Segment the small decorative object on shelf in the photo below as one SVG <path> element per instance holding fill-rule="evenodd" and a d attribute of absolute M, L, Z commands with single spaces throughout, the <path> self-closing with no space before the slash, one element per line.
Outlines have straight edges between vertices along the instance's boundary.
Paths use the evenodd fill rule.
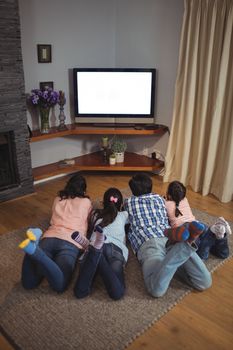
<path fill-rule="evenodd" d="M 109 164 L 111 165 L 115 165 L 116 163 L 116 157 L 114 153 L 110 155 L 109 158 Z"/>
<path fill-rule="evenodd" d="M 41 133 L 49 133 L 50 124 L 49 123 L 49 117 L 51 108 L 57 104 L 58 102 L 58 97 L 59 97 L 58 93 L 51 88 L 46 86 L 44 89 L 35 89 L 31 90 L 31 94 L 28 97 L 28 101 L 32 106 L 37 107 L 38 107 L 41 121 L 40 126 Z"/>
<path fill-rule="evenodd" d="M 108 149 L 107 148 L 103 148 L 103 163 L 106 164 L 108 163 Z"/>
<path fill-rule="evenodd" d="M 102 147 L 108 147 L 109 143 L 108 136 L 103 136 L 102 139 Z"/>
<path fill-rule="evenodd" d="M 103 135 L 102 140 L 101 146 L 103 150 L 103 163 L 106 164 L 108 163 L 108 157 L 109 141 L 108 136 L 104 136 Z"/>
<path fill-rule="evenodd" d="M 60 107 L 60 112 L 58 117 L 59 119 L 60 125 L 59 123 L 58 129 L 61 130 L 66 130 L 67 128 L 65 124 L 65 121 L 66 117 L 64 113 L 64 106 L 66 102 L 65 94 L 64 92 L 60 90 L 59 93 L 59 98 L 58 103 Z"/>
<path fill-rule="evenodd" d="M 75 159 L 66 159 L 62 160 L 59 162 L 58 163 L 59 168 L 61 168 L 75 165 Z"/>
<path fill-rule="evenodd" d="M 115 135 L 111 141 L 111 151 L 115 154 L 116 158 L 116 163 L 123 163 L 124 161 L 124 153 L 127 148 L 127 146 L 126 142 L 122 139 L 118 137 Z"/>

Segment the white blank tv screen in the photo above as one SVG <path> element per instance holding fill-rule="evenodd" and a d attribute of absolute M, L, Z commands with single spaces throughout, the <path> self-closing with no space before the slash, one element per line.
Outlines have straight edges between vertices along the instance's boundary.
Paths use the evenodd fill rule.
<path fill-rule="evenodd" d="M 132 72 L 128 71 L 77 71 L 77 109 L 78 115 L 130 115 L 152 115 L 153 104 L 152 71 L 146 71 L 140 72 L 136 71 Z"/>

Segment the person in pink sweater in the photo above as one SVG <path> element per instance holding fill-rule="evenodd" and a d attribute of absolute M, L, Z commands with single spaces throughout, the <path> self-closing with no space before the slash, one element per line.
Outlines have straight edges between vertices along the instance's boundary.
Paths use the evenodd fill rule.
<path fill-rule="evenodd" d="M 169 222 L 172 228 L 177 228 L 177 232 L 173 230 L 169 231 L 167 235 L 170 241 L 174 242 L 180 240 L 176 238 L 179 233 L 186 232 L 185 240 L 189 239 L 188 233 L 191 226 L 193 229 L 196 224 L 196 235 L 197 253 L 204 261 L 208 258 L 210 252 L 220 258 L 225 258 L 229 256 L 229 249 L 226 235 L 231 234 L 231 229 L 227 221 L 222 217 L 217 218 L 214 224 L 209 227 L 205 224 L 197 221 L 190 207 L 186 194 L 186 188 L 180 181 L 173 181 L 168 186 L 165 203 L 167 211 Z"/>
<path fill-rule="evenodd" d="M 87 233 L 88 223 L 88 217 L 92 207 L 91 201 L 86 194 L 86 180 L 81 174 L 76 174 L 69 179 L 63 190 L 59 191 L 58 195 L 55 199 L 52 208 L 52 215 L 49 227 L 42 236 L 42 231 L 38 228 L 29 228 L 26 233 L 27 238 L 18 245 L 26 253 L 23 261 L 21 278 L 22 284 L 25 289 L 31 289 L 37 287 L 45 276 L 51 288 L 57 292 L 63 292 L 67 287 L 70 281 L 78 258 L 83 251 L 83 247 L 72 239 L 71 235 L 74 231 L 78 231 L 85 237 Z"/>

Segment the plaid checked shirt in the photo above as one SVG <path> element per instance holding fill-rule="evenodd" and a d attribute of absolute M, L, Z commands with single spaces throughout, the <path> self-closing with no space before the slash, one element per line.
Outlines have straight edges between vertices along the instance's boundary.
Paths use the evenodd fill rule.
<path fill-rule="evenodd" d="M 153 237 L 164 237 L 163 233 L 165 229 L 170 227 L 169 223 L 164 199 L 157 194 L 149 193 L 151 194 L 147 194 L 139 196 L 133 196 L 125 200 L 124 208 L 129 214 L 129 218 L 130 228 L 128 234 L 128 238 L 132 248 L 136 254 L 143 243 Z"/>

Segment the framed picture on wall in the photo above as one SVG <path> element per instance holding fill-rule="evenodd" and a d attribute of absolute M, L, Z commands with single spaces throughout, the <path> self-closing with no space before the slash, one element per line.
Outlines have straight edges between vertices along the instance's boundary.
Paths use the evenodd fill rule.
<path fill-rule="evenodd" d="M 41 82 L 39 83 L 40 89 L 41 90 L 43 90 L 47 88 L 52 88 L 53 90 L 54 86 L 54 84 L 51 80 L 51 82 Z"/>
<path fill-rule="evenodd" d="M 41 63 L 51 63 L 52 61 L 51 45 L 46 45 L 38 44 L 37 46 L 38 62 Z"/>

